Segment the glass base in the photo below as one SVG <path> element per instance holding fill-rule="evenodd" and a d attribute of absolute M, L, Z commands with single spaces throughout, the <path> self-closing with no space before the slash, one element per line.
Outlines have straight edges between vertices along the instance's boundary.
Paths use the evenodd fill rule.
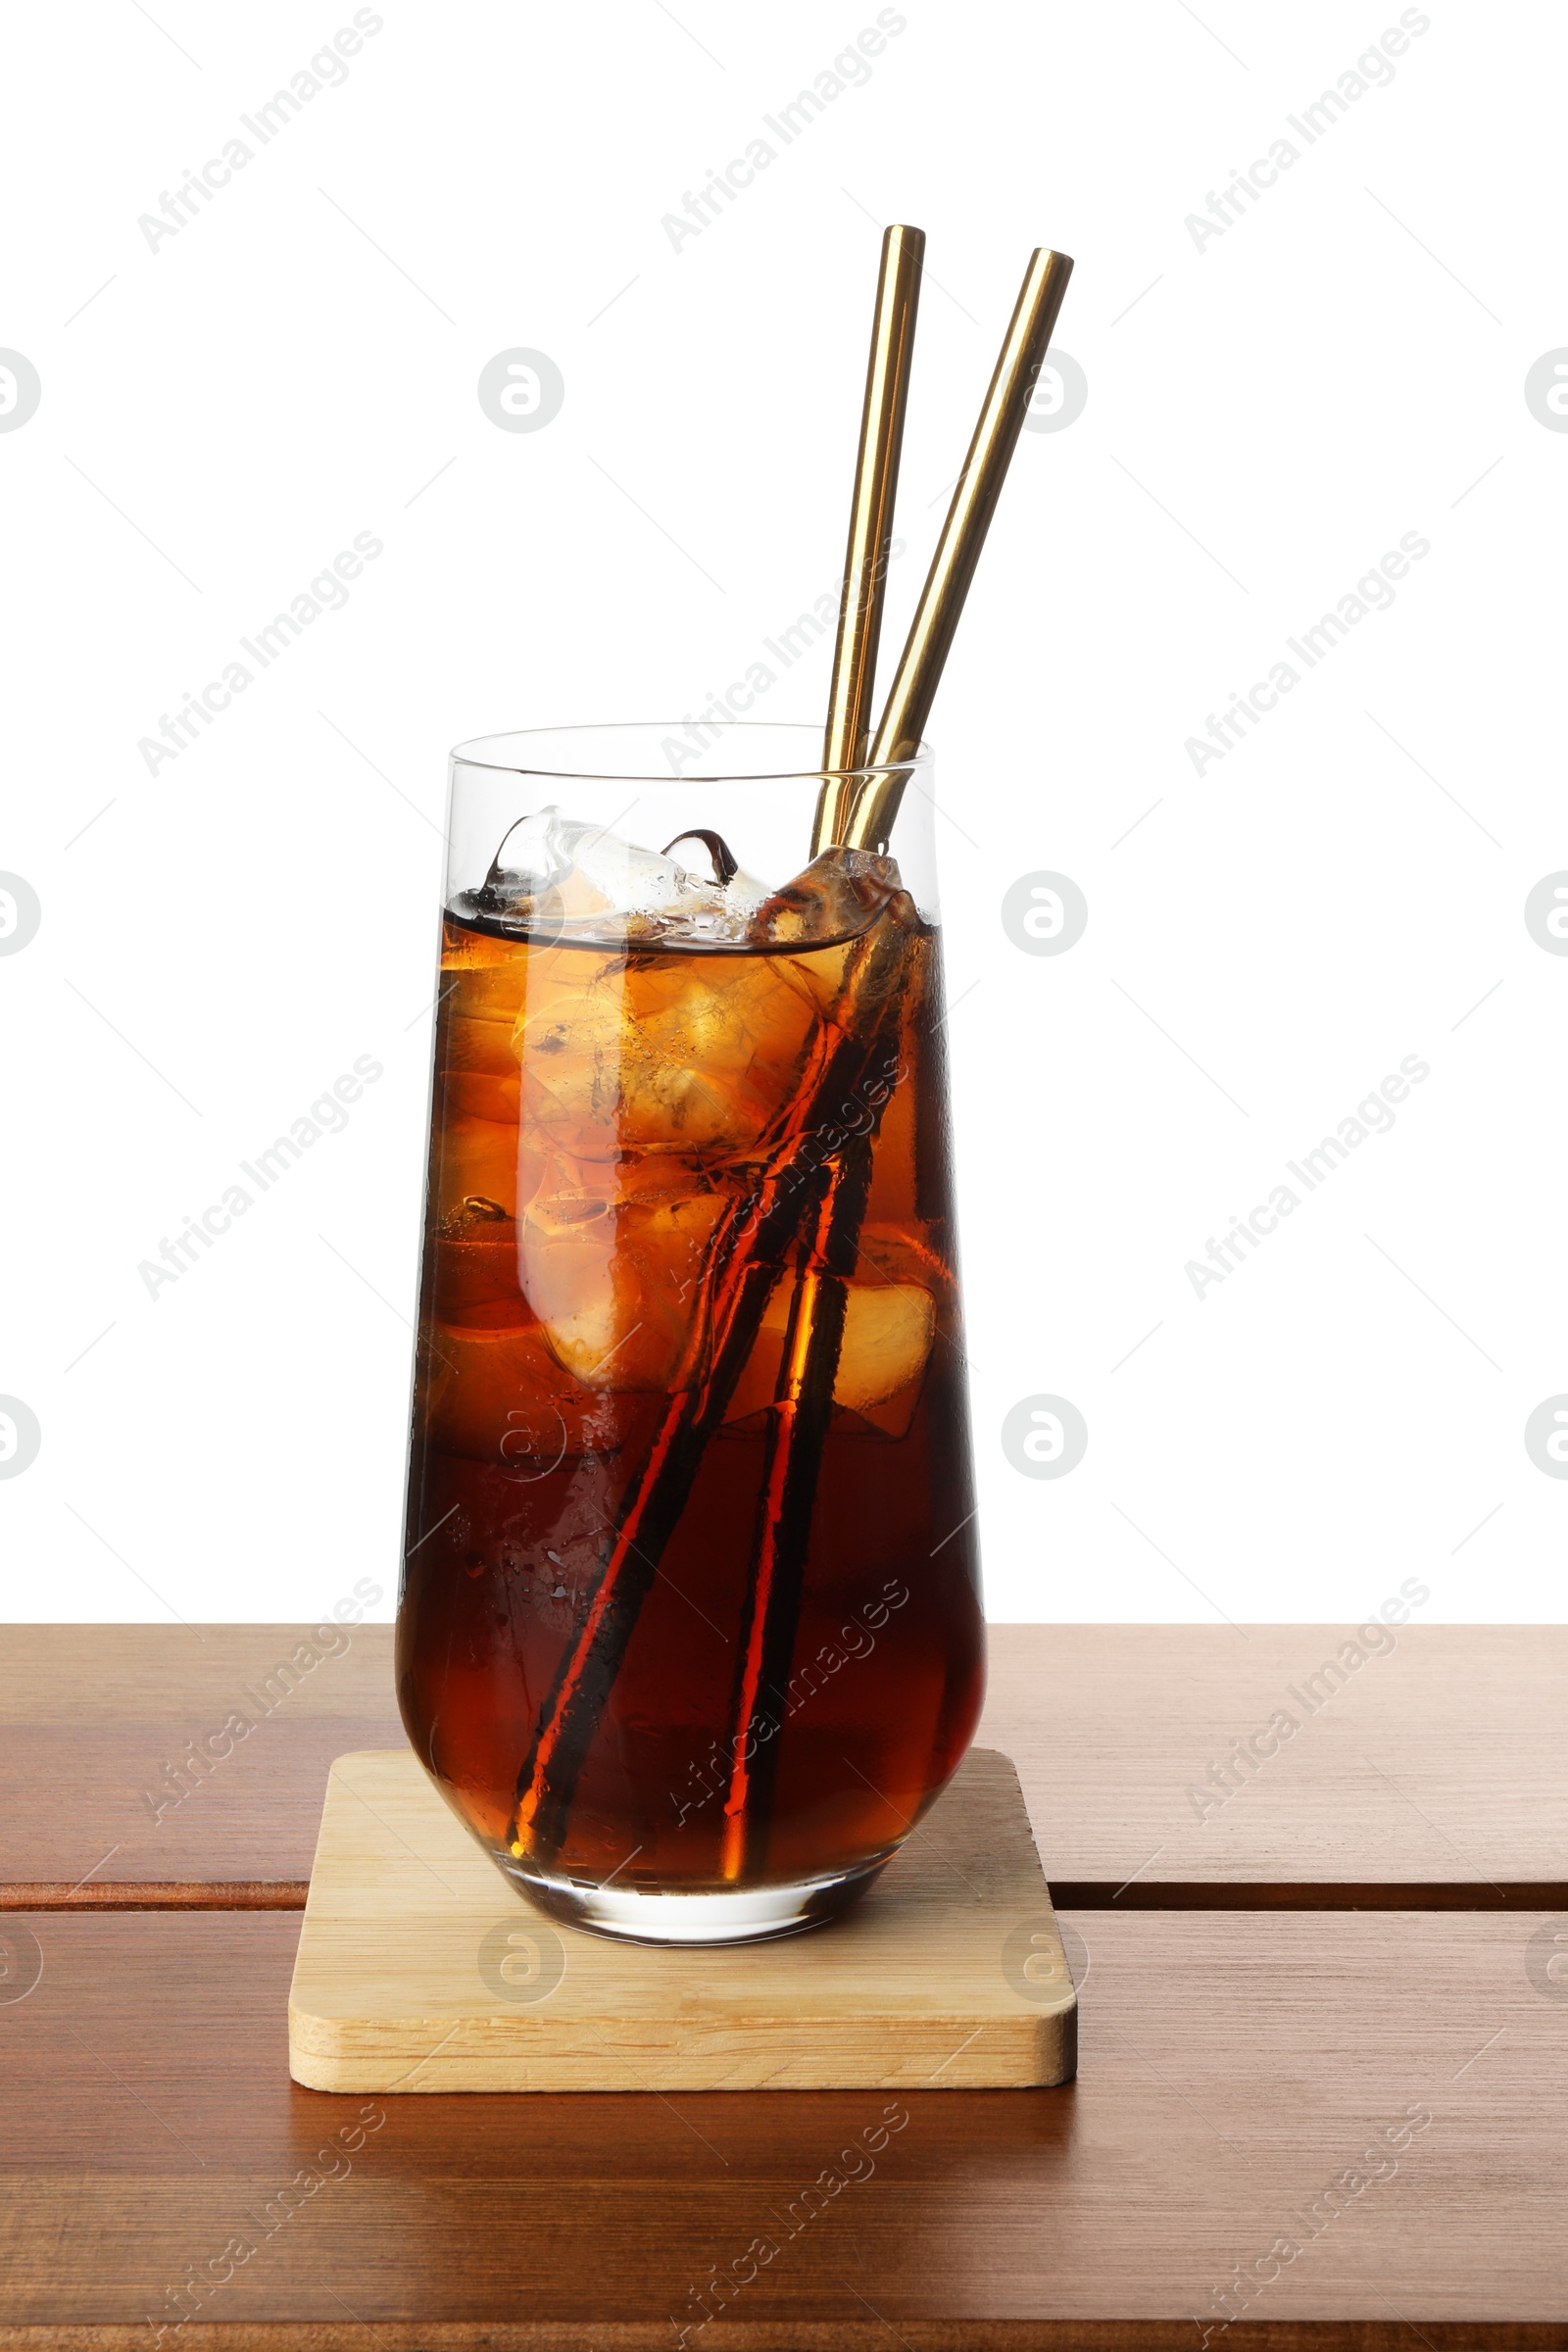
<path fill-rule="evenodd" d="M 887 1853 L 855 1869 L 790 1884 L 692 1891 L 649 1891 L 542 1873 L 508 1858 L 501 1864 L 506 1876 L 541 1909 L 571 1926 L 604 1936 L 657 1945 L 722 1945 L 771 1939 L 804 1932 L 839 1915 L 869 1887 L 891 1857 Z"/>

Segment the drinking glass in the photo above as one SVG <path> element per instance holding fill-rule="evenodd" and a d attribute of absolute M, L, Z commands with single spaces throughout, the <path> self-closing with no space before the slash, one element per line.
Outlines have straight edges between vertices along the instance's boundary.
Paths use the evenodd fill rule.
<path fill-rule="evenodd" d="M 788 1934 L 833 1916 L 869 1884 L 955 1772 L 982 1701 L 984 1654 L 955 1235 L 929 751 L 905 764 L 890 856 L 811 845 L 819 805 L 842 807 L 890 770 L 822 774 L 814 729 L 685 722 L 507 733 L 454 752 L 397 1677 L 407 1734 L 443 1795 L 510 1880 L 553 1915 L 599 1933 L 657 1942 L 721 1943 Z"/>

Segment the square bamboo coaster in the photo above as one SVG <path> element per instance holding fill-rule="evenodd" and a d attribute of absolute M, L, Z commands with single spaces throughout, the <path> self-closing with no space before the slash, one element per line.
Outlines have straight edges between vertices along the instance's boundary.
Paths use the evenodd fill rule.
<path fill-rule="evenodd" d="M 290 2073 L 318 2090 L 385 2092 L 1001 2087 L 1064 2083 L 1076 2070 L 1076 2000 L 1016 1773 L 1001 1752 L 976 1749 L 860 1903 L 830 1925 L 775 1941 L 728 1947 L 656 1947 L 595 1936 L 549 1920 L 509 1887 L 408 1751 L 364 1751 L 341 1756 L 332 1767 L 290 1996 Z"/>

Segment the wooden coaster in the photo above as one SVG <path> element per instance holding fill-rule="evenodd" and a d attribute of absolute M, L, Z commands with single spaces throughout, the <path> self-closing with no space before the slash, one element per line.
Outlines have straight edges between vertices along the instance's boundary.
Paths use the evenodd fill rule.
<path fill-rule="evenodd" d="M 1076 1999 L 1014 1767 L 1003 1753 L 976 1748 L 869 1892 L 838 1922 L 777 1941 L 727 1947 L 653 1947 L 600 1937 L 552 1922 L 514 1891 L 447 1807 L 411 1751 L 364 1751 L 340 1757 L 332 1768 L 290 1994 L 290 2072 L 301 2084 L 333 2091 L 784 2089 L 1019 2086 L 1063 2083 L 1076 2070 Z"/>

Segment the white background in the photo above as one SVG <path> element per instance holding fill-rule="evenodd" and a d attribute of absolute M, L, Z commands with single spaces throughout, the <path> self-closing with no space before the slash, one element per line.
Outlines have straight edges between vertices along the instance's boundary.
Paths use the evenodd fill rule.
<path fill-rule="evenodd" d="M 1356 1619 L 1418 1574 L 1427 1619 L 1557 1619 L 1568 1489 L 1526 1456 L 1526 1414 L 1567 1386 L 1561 1166 L 1567 965 L 1526 933 L 1526 892 L 1568 860 L 1560 709 L 1565 437 L 1526 408 L 1526 370 L 1568 339 L 1560 236 L 1565 21 L 1548 6 L 1434 6 L 1395 71 L 1310 146 L 1286 126 L 1399 18 L 1392 3 L 1134 0 L 1118 9 L 914 0 L 870 73 L 787 148 L 761 127 L 877 17 L 858 0 L 760 10 L 707 0 L 386 6 L 353 64 L 156 252 L 137 225 L 352 18 L 332 0 L 240 12 L 174 0 L 14 16 L 0 157 L 12 248 L 0 335 L 40 372 L 38 413 L 0 441 L 10 697 L 0 858 L 42 901 L 37 938 L 0 963 L 7 1121 L 0 1388 L 38 1415 L 38 1458 L 0 1486 L 1 1613 L 14 1618 L 305 1618 L 368 1577 L 395 1590 L 446 748 L 482 729 L 691 711 L 828 586 L 840 561 L 880 221 L 914 220 L 930 236 L 889 639 L 902 632 L 1030 247 L 1052 242 L 1078 260 L 1057 340 L 1088 374 L 1083 416 L 1024 438 L 935 717 L 976 1439 L 990 1609 L 1003 1618 Z M 351 1114 L 194 1267 L 151 1298 L 137 1268 L 362 1054 L 385 1067 Z M 1409 1054 L 1431 1077 L 1250 1259 L 1200 1298 L 1183 1269 Z M 150 774 L 137 745 L 363 531 L 385 552 L 196 743 Z M 1410 531 L 1431 553 L 1242 744 L 1198 775 L 1184 745 Z M 1088 933 L 1063 956 L 1021 954 L 999 916 L 1006 885 L 1039 868 L 1070 874 L 1089 900 Z M 1077 1403 L 1090 1447 L 1066 1478 L 1026 1480 L 1002 1454 L 1003 1415 L 1042 1392 Z M 566 399 L 546 430 L 501 432 L 476 401 L 480 368 L 514 345 L 555 360 Z M 779 155 L 721 218 L 674 250 L 661 219 L 760 134 Z M 1283 135 L 1301 157 L 1239 220 L 1199 247 L 1185 220 Z M 815 720 L 827 677 L 825 646 L 778 680 L 765 715 Z"/>

